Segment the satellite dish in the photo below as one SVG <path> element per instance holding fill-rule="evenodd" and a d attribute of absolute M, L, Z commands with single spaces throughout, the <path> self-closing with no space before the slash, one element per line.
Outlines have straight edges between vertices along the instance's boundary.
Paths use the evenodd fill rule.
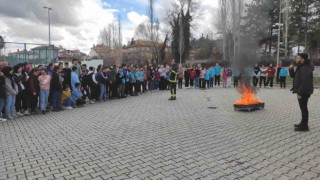
<path fill-rule="evenodd" d="M 0 50 L 4 48 L 5 44 L 4 39 L 1 35 L 0 37 Z"/>

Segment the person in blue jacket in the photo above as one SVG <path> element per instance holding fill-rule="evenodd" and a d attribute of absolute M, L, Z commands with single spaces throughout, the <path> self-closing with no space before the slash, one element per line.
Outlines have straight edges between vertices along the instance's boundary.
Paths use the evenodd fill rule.
<path fill-rule="evenodd" d="M 215 74 L 215 87 L 218 83 L 218 86 L 220 86 L 220 82 L 221 72 L 221 67 L 217 62 L 214 68 Z"/>
<path fill-rule="evenodd" d="M 280 70 L 279 74 L 280 84 L 280 88 L 286 88 L 286 78 L 288 75 L 288 69 L 286 67 L 282 67 Z"/>
<path fill-rule="evenodd" d="M 81 85 L 80 83 L 76 83 L 75 85 L 76 89 L 72 90 L 72 92 L 71 99 L 76 102 L 76 105 L 78 106 L 82 106 L 87 103 L 86 102 L 86 101 L 82 99 L 83 93 L 82 95 L 81 89 Z"/>
<path fill-rule="evenodd" d="M 128 90 L 130 95 L 132 96 L 136 95 L 136 92 L 133 91 L 133 88 L 136 83 L 136 79 L 135 75 L 134 68 L 131 68 L 129 74 L 129 88 Z"/>
<path fill-rule="evenodd" d="M 210 81 L 210 87 L 213 87 L 214 81 L 215 77 L 214 79 L 215 75 L 215 71 L 213 66 L 209 69 Z"/>
<path fill-rule="evenodd" d="M 204 76 L 206 84 L 207 84 L 207 87 L 209 90 L 210 86 L 210 80 L 211 70 L 209 70 L 211 69 L 207 70 Z"/>
<path fill-rule="evenodd" d="M 80 81 L 79 77 L 77 73 L 77 67 L 75 66 L 72 67 L 71 78 L 71 85 L 72 91 L 76 89 L 76 88 L 75 84 L 78 83 L 80 83 Z"/>

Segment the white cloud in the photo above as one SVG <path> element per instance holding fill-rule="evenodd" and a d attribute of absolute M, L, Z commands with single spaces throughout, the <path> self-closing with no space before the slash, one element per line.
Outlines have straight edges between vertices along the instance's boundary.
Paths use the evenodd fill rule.
<path fill-rule="evenodd" d="M 127 12 L 127 20 L 123 20 L 122 25 L 123 43 L 126 44 L 134 35 L 135 29 L 139 24 L 148 20 L 148 17 L 135 11 L 133 7 L 118 7 L 121 9 L 115 9 L 108 3 L 97 0 L 55 0 L 54 2 L 45 0 L 29 0 L 27 1 L 13 0 L 8 1 L 0 0 L 2 4 L 0 8 L 0 35 L 6 36 L 5 41 L 48 44 L 48 30 L 47 11 L 43 9 L 43 6 L 48 6 L 54 8 L 51 12 L 51 34 L 52 44 L 57 46 L 61 45 L 69 49 L 78 49 L 84 52 L 88 53 L 93 44 L 97 44 L 100 30 L 116 19 L 116 12 Z M 200 0 L 203 16 L 197 19 L 196 28 L 192 30 L 195 37 L 199 37 L 202 33 L 206 34 L 215 31 L 212 25 L 215 17 L 215 12 L 218 5 L 218 0 Z M 155 12 L 160 21 L 161 27 L 169 28 L 165 21 L 166 13 L 170 5 L 173 0 L 157 0 L 155 6 Z M 147 8 L 148 0 L 132 0 L 142 8 Z M 11 4 L 22 4 L 18 7 Z M 11 45 L 13 50 L 17 48 Z M 19 8 L 24 6 L 24 9 Z"/>
<path fill-rule="evenodd" d="M 109 3 L 105 2 L 103 2 L 103 7 L 105 7 L 110 8 L 111 6 Z"/>
<path fill-rule="evenodd" d="M 57 45 L 55 46 L 61 45 L 69 49 L 79 49 L 87 53 L 93 45 L 97 43 L 100 30 L 115 18 L 113 13 L 118 10 L 112 9 L 104 9 L 104 6 L 109 6 L 100 2 L 100 0 L 82 0 L 72 4 L 72 8 L 67 8 L 64 6 L 70 6 L 71 2 L 65 3 L 61 3 L 65 0 L 56 0 L 55 3 L 47 6 L 54 8 L 51 12 L 51 38 L 52 44 Z M 0 34 L 6 37 L 6 41 L 48 44 L 48 24 L 46 11 L 39 7 L 33 11 L 32 6 L 27 10 L 30 14 L 40 8 L 39 13 L 35 13 L 29 17 L 25 17 L 25 15 L 4 14 L 0 12 Z M 71 11 L 66 14 L 65 9 Z M 60 18 L 65 14 L 63 19 Z M 20 15 L 22 17 L 15 17 Z M 12 49 L 17 49 L 13 47 Z"/>
<path fill-rule="evenodd" d="M 128 20 L 136 26 L 148 20 L 148 17 L 145 15 L 141 15 L 134 11 L 129 11 L 131 12 L 127 13 Z"/>

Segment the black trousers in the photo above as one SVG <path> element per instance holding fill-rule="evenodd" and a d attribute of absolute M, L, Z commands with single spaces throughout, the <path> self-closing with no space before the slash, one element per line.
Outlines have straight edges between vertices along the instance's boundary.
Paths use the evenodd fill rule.
<path fill-rule="evenodd" d="M 182 86 L 183 78 L 178 78 L 178 88 L 181 89 L 182 89 Z"/>
<path fill-rule="evenodd" d="M 92 100 L 91 97 L 89 89 L 89 86 L 87 85 L 83 85 L 82 88 L 83 88 L 82 91 L 83 97 L 82 97 L 84 100 L 88 97 L 89 100 Z"/>
<path fill-rule="evenodd" d="M 205 85 L 206 83 L 208 90 L 210 87 L 210 80 L 205 80 Z"/>
<path fill-rule="evenodd" d="M 126 82 L 125 85 L 124 93 L 127 97 L 130 91 L 129 86 L 129 82 Z"/>
<path fill-rule="evenodd" d="M 97 85 L 91 85 L 89 86 L 90 90 L 90 100 L 99 100 L 99 95 L 100 87 Z"/>
<path fill-rule="evenodd" d="M 220 86 L 220 75 L 215 75 L 215 87 L 218 83 L 218 86 Z"/>
<path fill-rule="evenodd" d="M 135 84 L 135 93 L 140 93 L 141 91 L 141 85 L 140 81 L 137 80 Z"/>
<path fill-rule="evenodd" d="M 273 87 L 273 82 L 274 78 L 268 77 L 267 80 L 266 84 L 270 86 L 271 87 Z"/>
<path fill-rule="evenodd" d="M 113 82 L 110 86 L 111 88 L 112 97 L 111 95 L 112 98 L 117 98 L 118 96 L 118 83 L 117 82 Z"/>
<path fill-rule="evenodd" d="M 310 97 L 310 95 L 302 95 L 302 97 L 299 101 L 298 99 L 299 103 L 299 105 L 301 112 L 302 117 L 301 122 L 302 127 L 307 127 L 308 125 L 308 120 L 309 116 L 308 107 L 307 108 L 308 104 L 308 101 Z"/>
<path fill-rule="evenodd" d="M 128 83 L 128 92 L 131 96 L 135 95 L 133 93 L 133 86 L 134 84 L 132 83 Z"/>
<path fill-rule="evenodd" d="M 24 91 L 20 91 L 16 96 L 16 103 L 15 101 L 16 112 L 20 112 L 22 110 L 27 110 L 27 94 L 25 90 Z"/>
<path fill-rule="evenodd" d="M 185 87 L 189 87 L 189 80 L 190 82 L 189 78 L 185 78 Z"/>
<path fill-rule="evenodd" d="M 87 103 L 86 102 L 86 101 L 81 98 L 80 98 L 76 100 L 76 104 L 77 106 L 81 106 Z"/>
<path fill-rule="evenodd" d="M 281 87 L 286 88 L 286 77 L 280 77 L 280 87 L 283 88 Z"/>
<path fill-rule="evenodd" d="M 165 88 L 165 79 L 162 75 L 162 77 L 160 77 L 159 88 L 159 90 L 164 90 Z"/>
<path fill-rule="evenodd" d="M 142 84 L 142 89 L 144 93 L 147 89 L 147 85 L 148 81 L 146 80 L 144 80 Z"/>
<path fill-rule="evenodd" d="M 234 84 L 233 82 L 234 87 L 238 87 L 239 81 L 239 76 L 235 76 L 233 77 L 234 79 Z"/>
<path fill-rule="evenodd" d="M 170 83 L 171 97 L 176 98 L 176 93 L 177 83 L 170 82 Z"/>
<path fill-rule="evenodd" d="M 194 85 L 194 79 L 192 78 L 190 78 L 190 86 L 193 87 Z"/>
<path fill-rule="evenodd" d="M 38 94 L 34 96 L 33 94 L 28 94 L 28 97 L 29 101 L 28 99 L 29 105 L 31 112 L 34 112 L 36 108 L 37 108 L 39 95 Z"/>
<path fill-rule="evenodd" d="M 253 86 L 256 87 L 258 85 L 259 79 L 258 77 L 254 76 L 253 77 Z"/>
<path fill-rule="evenodd" d="M 262 84 L 262 82 L 265 88 L 266 85 L 266 77 L 264 76 L 260 76 L 260 81 L 259 85 L 261 88 Z"/>

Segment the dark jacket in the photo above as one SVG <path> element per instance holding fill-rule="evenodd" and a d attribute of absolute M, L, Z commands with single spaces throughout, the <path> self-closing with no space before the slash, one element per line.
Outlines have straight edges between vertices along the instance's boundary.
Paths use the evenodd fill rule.
<path fill-rule="evenodd" d="M 149 81 L 155 78 L 155 73 L 154 69 L 150 69 L 152 68 L 148 69 L 148 79 Z"/>
<path fill-rule="evenodd" d="M 6 98 L 6 91 L 5 87 L 6 83 L 5 78 L 4 76 L 0 76 L 0 98 L 2 99 Z"/>
<path fill-rule="evenodd" d="M 106 85 L 107 79 L 106 79 L 103 77 L 101 72 L 100 72 L 96 74 L 96 80 L 99 84 L 103 84 Z"/>
<path fill-rule="evenodd" d="M 184 77 L 185 79 L 189 79 L 190 78 L 190 74 L 188 69 L 187 68 L 184 72 Z"/>
<path fill-rule="evenodd" d="M 39 80 L 38 82 L 38 77 L 33 75 L 30 75 L 30 77 L 28 81 L 29 88 L 28 89 L 29 93 L 32 94 L 35 92 L 38 96 L 39 95 L 40 89 Z"/>
<path fill-rule="evenodd" d="M 69 68 L 64 68 L 63 71 L 63 76 L 64 80 L 63 84 L 66 85 L 72 86 L 71 85 L 71 69 Z"/>
<path fill-rule="evenodd" d="M 195 72 L 196 76 L 194 77 L 199 77 L 200 75 L 201 70 L 200 69 L 196 69 Z"/>
<path fill-rule="evenodd" d="M 62 86 L 60 82 L 59 75 L 59 74 L 54 71 L 53 70 L 52 77 L 50 87 L 51 90 L 54 91 L 60 91 L 62 90 Z"/>
<path fill-rule="evenodd" d="M 299 65 L 294 73 L 293 92 L 293 93 L 297 93 L 300 96 L 304 95 L 308 95 L 312 94 L 314 89 L 313 80 L 313 69 L 312 65 L 308 64 L 301 64 L 303 65 Z"/>

